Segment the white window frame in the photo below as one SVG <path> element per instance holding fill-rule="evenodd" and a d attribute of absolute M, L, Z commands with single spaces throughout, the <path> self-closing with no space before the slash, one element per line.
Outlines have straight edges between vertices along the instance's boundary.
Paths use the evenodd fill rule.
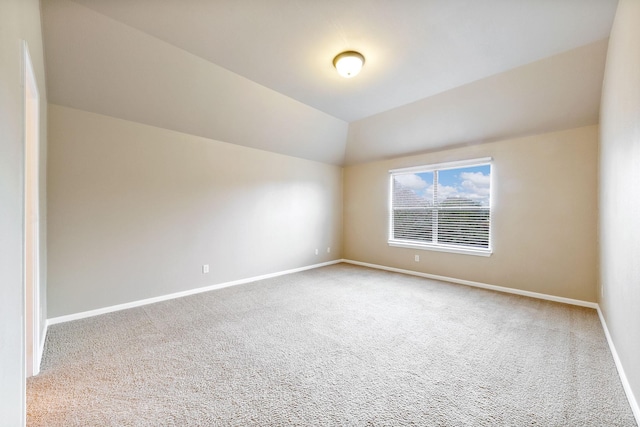
<path fill-rule="evenodd" d="M 493 172 L 494 166 L 492 157 L 486 157 L 460 161 L 432 164 L 413 167 L 389 170 L 388 222 L 388 245 L 394 247 L 398 247 L 434 251 L 483 256 L 489 257 L 493 252 L 492 240 L 493 228 Z M 488 163 L 491 167 L 489 209 L 490 226 L 489 227 L 489 239 L 488 248 L 473 248 L 455 245 L 450 245 L 438 243 L 428 243 L 410 240 L 394 239 L 394 226 L 393 187 L 394 176 L 401 174 L 414 173 L 431 172 L 466 167 L 487 165 Z"/>

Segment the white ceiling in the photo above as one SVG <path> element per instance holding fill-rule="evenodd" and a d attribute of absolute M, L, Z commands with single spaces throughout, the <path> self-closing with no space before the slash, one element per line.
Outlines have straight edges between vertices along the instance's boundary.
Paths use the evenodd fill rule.
<path fill-rule="evenodd" d="M 457 145 L 478 143 L 596 124 L 599 120 L 599 106 L 607 47 L 607 40 L 602 40 L 449 90 L 445 92 L 360 120 L 350 123 L 345 156 L 345 164 L 359 163 L 428 151 L 440 150 Z"/>
<path fill-rule="evenodd" d="M 369 144 L 351 131 L 347 141 L 345 123 L 357 122 L 360 131 L 368 119 L 378 118 L 410 104 L 418 104 L 471 84 L 495 84 L 491 77 L 513 71 L 532 88 L 545 87 L 551 98 L 545 99 L 530 91 L 519 93 L 519 103 L 535 103 L 538 107 L 527 110 L 531 126 L 499 131 L 488 129 L 461 135 L 453 133 L 427 146 L 410 144 L 401 151 L 372 150 L 383 157 L 522 132 L 543 130 L 550 119 L 536 116 L 556 101 L 558 86 L 571 78 L 557 70 L 568 65 L 560 54 L 588 45 L 597 46 L 580 56 L 584 62 L 571 62 L 571 72 L 589 75 L 575 84 L 570 94 L 588 92 L 591 96 L 578 96 L 572 104 L 563 98 L 563 107 L 584 110 L 581 117 L 572 114 L 565 123 L 556 119 L 550 128 L 561 128 L 589 122 L 596 120 L 605 53 L 599 41 L 608 38 L 618 0 L 214 0 L 72 0 L 43 0 L 43 18 L 50 102 L 264 149 L 269 149 L 286 129 L 273 130 L 273 141 L 258 141 L 260 136 L 229 128 L 228 120 L 214 129 L 205 123 L 193 124 L 193 119 L 171 124 L 172 112 L 166 111 L 167 119 L 159 119 L 160 113 L 134 110 L 157 107 L 131 101 L 132 85 L 146 82 L 123 84 L 142 62 L 155 65 L 159 57 L 144 52 L 162 49 L 168 62 L 155 70 L 162 74 L 180 56 L 189 55 L 203 79 L 215 75 L 219 85 L 229 87 L 223 80 L 236 79 L 241 97 L 249 91 L 274 91 L 258 98 L 300 103 L 295 109 L 312 118 L 300 130 L 319 127 L 334 129 L 327 136 L 307 143 L 318 147 L 299 149 L 300 135 L 289 143 L 281 141 L 274 151 L 342 165 L 348 152 L 348 164 L 376 157 L 358 155 Z M 354 79 L 342 79 L 332 67 L 332 58 L 343 50 L 358 50 L 367 58 L 364 70 Z M 174 94 L 184 109 L 223 110 L 222 105 L 209 105 L 215 101 L 198 98 L 197 90 L 176 88 Z M 548 57 L 560 58 L 540 74 L 514 71 Z M 120 70 L 122 75 L 110 83 L 109 70 L 122 54 L 132 68 Z M 168 80 L 194 75 L 192 68 L 166 75 Z M 505 118 L 512 115 L 512 104 L 492 104 L 495 109 L 505 108 Z M 521 86 L 508 77 L 509 85 L 492 88 L 499 91 Z M 426 117 L 437 105 L 412 111 Z M 257 126 L 285 119 L 264 116 Z M 377 129 L 382 137 L 393 136 L 394 128 Z M 561 75 L 559 83 L 548 85 L 542 80 Z M 334 117 L 330 125 L 321 113 Z M 459 97 L 456 102 L 462 105 L 466 101 Z M 464 115 L 454 121 L 465 122 Z M 307 106 L 319 112 L 307 112 Z M 332 155 L 320 154 L 327 149 Z"/>

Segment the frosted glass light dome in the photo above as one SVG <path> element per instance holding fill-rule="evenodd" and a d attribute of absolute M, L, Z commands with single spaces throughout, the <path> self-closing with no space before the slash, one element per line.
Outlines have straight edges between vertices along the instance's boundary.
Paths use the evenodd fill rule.
<path fill-rule="evenodd" d="M 347 51 L 341 53 L 334 58 L 333 63 L 335 67 L 340 75 L 346 78 L 351 78 L 356 76 L 361 70 L 364 63 L 364 59 L 363 55 L 357 52 L 353 51 Z"/>

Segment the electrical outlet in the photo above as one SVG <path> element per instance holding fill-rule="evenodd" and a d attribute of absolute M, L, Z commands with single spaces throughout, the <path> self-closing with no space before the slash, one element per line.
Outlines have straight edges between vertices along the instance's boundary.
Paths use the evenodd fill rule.
<path fill-rule="evenodd" d="M 209 273 L 209 264 L 204 264 L 202 267 L 202 273 L 205 274 Z"/>
<path fill-rule="evenodd" d="M 420 259 L 419 255 L 415 255 L 414 260 L 415 258 L 415 262 L 419 262 L 420 260 Z"/>
<path fill-rule="evenodd" d="M 327 253 L 330 253 L 331 252 L 331 248 L 329 247 L 327 247 Z"/>
<path fill-rule="evenodd" d="M 319 253 L 319 249 L 315 249 L 315 255 L 318 255 Z"/>

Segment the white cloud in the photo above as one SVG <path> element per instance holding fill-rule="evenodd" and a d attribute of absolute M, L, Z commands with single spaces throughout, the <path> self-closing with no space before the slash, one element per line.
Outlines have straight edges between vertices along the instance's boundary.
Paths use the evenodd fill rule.
<path fill-rule="evenodd" d="M 411 189 L 416 190 L 421 190 L 426 188 L 430 185 L 419 176 L 415 174 L 403 174 L 401 175 L 396 175 L 395 180 L 400 184 Z"/>
<path fill-rule="evenodd" d="M 461 175 L 461 179 L 463 180 L 462 185 L 466 187 L 468 185 L 472 185 L 477 188 L 489 188 L 490 182 L 490 175 L 485 175 L 481 172 L 462 172 Z"/>
<path fill-rule="evenodd" d="M 490 176 L 479 172 L 463 172 L 460 176 L 462 180 L 461 185 L 465 190 L 464 197 L 481 202 L 488 202 L 490 194 Z"/>
<path fill-rule="evenodd" d="M 446 199 L 448 197 L 456 195 L 460 193 L 456 187 L 443 185 L 439 183 L 438 186 L 438 200 Z M 434 186 L 432 185 L 427 189 L 426 193 L 432 197 L 433 195 Z"/>

